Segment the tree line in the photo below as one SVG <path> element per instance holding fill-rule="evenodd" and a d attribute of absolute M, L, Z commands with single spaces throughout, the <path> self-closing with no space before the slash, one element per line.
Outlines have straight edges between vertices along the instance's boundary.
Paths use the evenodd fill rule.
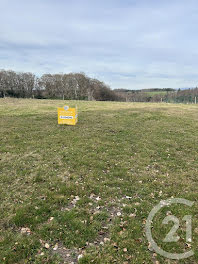
<path fill-rule="evenodd" d="M 166 102 L 181 103 L 198 103 L 198 88 L 196 87 L 196 88 L 183 89 L 185 90 L 178 89 L 176 92 L 172 93 L 174 92 L 169 93 L 164 97 L 164 101 Z"/>
<path fill-rule="evenodd" d="M 44 74 L 40 77 L 39 77 L 32 73 L 28 72 L 17 72 L 10 70 L 0 70 L 0 97 L 7 97 L 5 96 L 13 97 L 47 99 L 61 99 L 86 100 L 109 101 L 145 102 L 164 102 L 189 103 L 198 102 L 198 88 L 181 90 L 182 89 L 177 90 L 170 88 L 158 89 L 160 88 L 136 90 L 118 89 L 111 90 L 109 86 L 103 82 L 89 77 L 83 73 L 73 73 L 65 74 L 61 73 L 55 74 Z"/>
<path fill-rule="evenodd" d="M 192 88 L 181 90 L 183 89 L 178 89 L 178 90 L 170 88 L 158 89 L 150 89 L 134 90 L 118 89 L 114 90 L 121 99 L 122 97 L 122 101 L 135 102 L 158 102 L 177 103 L 194 103 L 194 102 L 198 103 L 198 88 Z"/>
<path fill-rule="evenodd" d="M 111 101 L 119 101 L 119 96 L 115 92 L 111 90 L 109 86 L 103 82 L 89 77 L 83 73 L 73 73 L 65 74 L 61 73 L 57 74 L 45 74 L 38 78 L 35 74 L 28 72 L 17 72 L 10 70 L 0 70 L 0 96 L 3 97 L 7 96 L 12 97 L 48 99 L 63 99 L 86 100 Z"/>

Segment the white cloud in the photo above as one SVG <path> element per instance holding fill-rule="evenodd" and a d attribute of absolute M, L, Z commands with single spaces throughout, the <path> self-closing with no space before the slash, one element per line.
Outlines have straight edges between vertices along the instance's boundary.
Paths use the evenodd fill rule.
<path fill-rule="evenodd" d="M 0 68 L 9 68 L 20 71 L 32 71 L 38 74 L 49 72 L 58 72 L 83 71 L 110 84 L 114 88 L 122 87 L 132 89 L 155 87 L 177 87 L 196 86 L 198 82 L 196 70 L 198 66 L 197 35 L 197 19 L 198 4 L 197 0 L 152 0 L 148 1 L 144 0 L 100 0 L 76 0 L 72 1 L 34 0 L 27 1 L 23 0 L 0 0 L 1 9 L 0 24 Z"/>

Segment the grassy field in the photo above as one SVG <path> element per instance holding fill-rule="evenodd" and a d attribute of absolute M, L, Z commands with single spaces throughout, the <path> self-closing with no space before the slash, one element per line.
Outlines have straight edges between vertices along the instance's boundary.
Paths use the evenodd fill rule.
<path fill-rule="evenodd" d="M 0 263 L 98 263 L 102 264 L 113 263 L 198 263 L 198 174 L 198 107 L 194 105 L 183 105 L 136 103 L 92 102 L 70 102 L 43 100 L 13 99 L 0 99 L 0 196 L 1 200 L 0 213 Z M 162 209 L 153 222 L 153 236 L 158 244 L 166 250 L 175 253 L 185 252 L 192 248 L 194 252 L 194 256 L 179 261 L 166 259 L 152 251 L 145 235 L 145 225 L 147 217 L 152 208 L 162 200 L 172 197 L 188 199 L 195 202 L 192 208 L 188 208 L 182 205 L 177 205 Z M 193 237 L 192 243 L 185 243 L 185 222 L 182 222 L 178 233 L 181 239 L 177 242 L 166 243 L 161 242 L 174 223 L 163 225 L 161 220 L 168 214 L 173 214 L 181 219 L 188 214 L 192 215 L 192 223 Z M 78 104 L 79 112 L 79 123 L 75 126 L 58 126 L 57 121 L 57 107 L 67 104 L 72 105 Z"/>

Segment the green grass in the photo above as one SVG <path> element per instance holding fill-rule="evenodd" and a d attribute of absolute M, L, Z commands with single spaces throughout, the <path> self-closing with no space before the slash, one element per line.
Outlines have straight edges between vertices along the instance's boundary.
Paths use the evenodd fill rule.
<path fill-rule="evenodd" d="M 151 92 L 145 92 L 147 95 L 152 97 L 156 95 L 162 95 L 163 96 L 167 94 L 167 91 L 153 91 Z"/>
<path fill-rule="evenodd" d="M 198 107 L 194 105 L 186 105 L 135 103 L 93 102 L 73 101 L 68 102 L 47 100 L 5 99 L 0 99 L 0 130 L 1 134 L 0 149 L 0 196 L 1 200 L 0 213 L 0 263 L 76 263 L 78 255 L 84 255 L 78 262 L 83 263 L 178 263 L 177 261 L 168 260 L 148 250 L 148 242 L 145 235 L 145 221 L 150 211 L 160 200 L 172 197 L 184 198 L 195 201 L 194 207 L 190 209 L 177 206 L 168 209 L 180 219 L 187 214 L 193 214 L 193 241 L 191 245 L 195 253 L 193 257 L 179 261 L 181 263 L 198 263 L 198 231 L 197 206 L 198 195 Z M 186 249 L 184 228 L 178 233 L 181 237 L 179 242 L 164 245 L 162 241 L 172 225 L 164 226 L 161 221 L 166 215 L 167 210 L 163 209 L 155 219 L 153 235 L 160 246 L 171 252 L 182 252 Z M 79 113 L 79 121 L 76 126 L 61 126 L 57 124 L 57 107 L 65 104 L 78 105 Z M 31 231 L 23 234 L 24 227 Z M 56 244 L 58 250 L 53 250 Z M 126 196 L 133 197 L 128 200 Z M 46 242 L 50 248 L 45 247 Z"/>

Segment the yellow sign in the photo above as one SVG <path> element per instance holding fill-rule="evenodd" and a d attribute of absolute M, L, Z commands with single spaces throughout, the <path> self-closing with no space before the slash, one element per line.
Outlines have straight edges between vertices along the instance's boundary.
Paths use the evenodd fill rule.
<path fill-rule="evenodd" d="M 66 106 L 62 108 L 58 108 L 58 124 L 77 125 L 76 124 L 78 120 L 77 109 L 78 108 L 69 108 L 69 106 Z"/>

